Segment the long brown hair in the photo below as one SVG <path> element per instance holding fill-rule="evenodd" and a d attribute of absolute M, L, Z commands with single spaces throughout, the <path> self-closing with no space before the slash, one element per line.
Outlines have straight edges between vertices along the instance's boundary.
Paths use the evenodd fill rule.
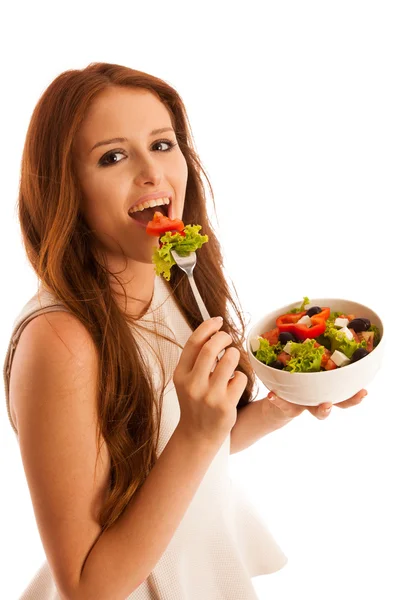
<path fill-rule="evenodd" d="M 242 314 L 232 296 L 224 275 L 221 248 L 207 215 L 206 196 L 201 174 L 206 178 L 215 208 L 211 185 L 194 148 L 185 107 L 178 93 L 164 81 L 146 73 L 115 64 L 91 63 L 85 69 L 62 72 L 45 90 L 34 109 L 29 125 L 23 151 L 18 206 L 23 241 L 28 258 L 39 279 L 69 311 L 75 315 L 87 329 L 95 343 L 99 358 L 98 398 L 98 456 L 102 437 L 106 443 L 111 461 L 110 483 L 107 497 L 98 517 L 103 532 L 116 521 L 145 480 L 157 459 L 156 451 L 160 428 L 162 393 L 158 399 L 125 313 L 117 304 L 110 283 L 110 274 L 94 247 L 92 235 L 80 211 L 82 193 L 73 167 L 72 148 L 76 134 L 93 99 L 108 86 L 117 86 L 147 89 L 156 95 L 169 112 L 179 145 L 188 165 L 188 179 L 182 220 L 187 224 L 202 224 L 201 234 L 208 234 L 208 241 L 197 254 L 196 283 L 211 316 L 221 315 L 224 319 L 223 330 L 229 333 L 241 354 L 237 369 L 248 375 L 247 385 L 238 403 L 239 408 L 254 400 L 255 377 L 244 348 L 245 324 Z M 185 275 L 180 269 L 174 268 L 168 285 L 192 330 L 201 325 L 202 319 Z M 228 311 L 228 303 L 234 308 L 238 325 Z M 153 415 L 153 406 L 158 406 L 157 420 Z"/>

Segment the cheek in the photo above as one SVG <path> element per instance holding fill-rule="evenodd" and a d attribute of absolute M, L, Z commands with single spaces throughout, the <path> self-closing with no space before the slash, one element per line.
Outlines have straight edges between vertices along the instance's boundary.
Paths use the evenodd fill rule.
<path fill-rule="evenodd" d="M 183 154 L 181 152 L 180 157 L 180 159 L 177 165 L 177 179 L 180 187 L 184 190 L 186 189 L 187 180 L 188 176 L 188 166 L 185 158 Z"/>
<path fill-rule="evenodd" d="M 91 174 L 86 177 L 82 186 L 82 192 L 84 196 L 83 203 L 86 212 L 92 220 L 98 220 L 106 215 L 110 215 L 118 209 L 125 200 L 126 196 L 129 192 L 129 183 L 119 178 L 117 179 L 109 175 L 100 173 L 95 176 Z"/>
<path fill-rule="evenodd" d="M 91 186 L 86 185 L 83 191 L 83 195 L 81 203 L 81 211 L 89 227 L 100 231 L 109 229 L 110 224 L 112 221 L 113 207 L 115 211 L 118 202 L 113 201 L 113 194 L 107 190 L 106 186 L 99 186 L 95 185 Z"/>

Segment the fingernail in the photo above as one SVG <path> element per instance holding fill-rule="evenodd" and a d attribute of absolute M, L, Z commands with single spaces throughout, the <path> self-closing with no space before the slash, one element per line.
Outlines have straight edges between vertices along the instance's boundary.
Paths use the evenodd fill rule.
<path fill-rule="evenodd" d="M 276 397 L 274 393 L 270 392 L 268 395 L 268 399 L 272 402 L 276 401 Z"/>
<path fill-rule="evenodd" d="M 216 322 L 217 323 L 222 323 L 223 321 L 223 317 L 219 316 L 215 317 L 212 320 Z"/>
<path fill-rule="evenodd" d="M 322 412 L 324 415 L 328 415 L 331 411 L 331 408 L 333 407 L 328 407 L 330 408 L 326 408 L 322 410 Z"/>
<path fill-rule="evenodd" d="M 362 395 L 363 398 L 367 396 L 368 394 L 367 390 L 366 392 L 365 390 L 364 393 Z"/>

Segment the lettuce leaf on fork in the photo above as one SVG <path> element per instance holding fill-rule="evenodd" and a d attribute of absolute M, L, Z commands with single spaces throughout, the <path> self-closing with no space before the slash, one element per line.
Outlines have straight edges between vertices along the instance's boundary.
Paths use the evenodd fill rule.
<path fill-rule="evenodd" d="M 161 235 L 159 239 L 161 247 L 155 248 L 152 257 L 152 262 L 154 263 L 157 275 L 163 275 L 166 280 L 170 281 L 170 269 L 176 263 L 171 253 L 171 249 L 176 250 L 181 256 L 188 256 L 191 252 L 201 248 L 204 243 L 208 242 L 208 236 L 199 234 L 202 225 L 186 225 L 183 230 L 186 236 L 182 236 L 180 233 L 168 231 Z"/>

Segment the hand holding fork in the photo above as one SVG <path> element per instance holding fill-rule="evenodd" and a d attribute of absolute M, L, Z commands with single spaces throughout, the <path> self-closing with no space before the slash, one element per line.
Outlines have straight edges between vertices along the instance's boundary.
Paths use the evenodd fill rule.
<path fill-rule="evenodd" d="M 177 265 L 186 273 L 197 304 L 199 308 L 203 321 L 211 318 L 201 297 L 193 277 L 193 271 L 197 261 L 196 251 L 192 251 L 187 257 L 180 256 L 176 251 L 172 249 L 171 253 Z M 211 369 L 211 373 L 214 371 L 218 362 L 223 356 L 225 352 L 225 348 L 217 355 L 217 360 Z M 234 379 L 234 374 L 232 374 L 230 379 Z"/>

